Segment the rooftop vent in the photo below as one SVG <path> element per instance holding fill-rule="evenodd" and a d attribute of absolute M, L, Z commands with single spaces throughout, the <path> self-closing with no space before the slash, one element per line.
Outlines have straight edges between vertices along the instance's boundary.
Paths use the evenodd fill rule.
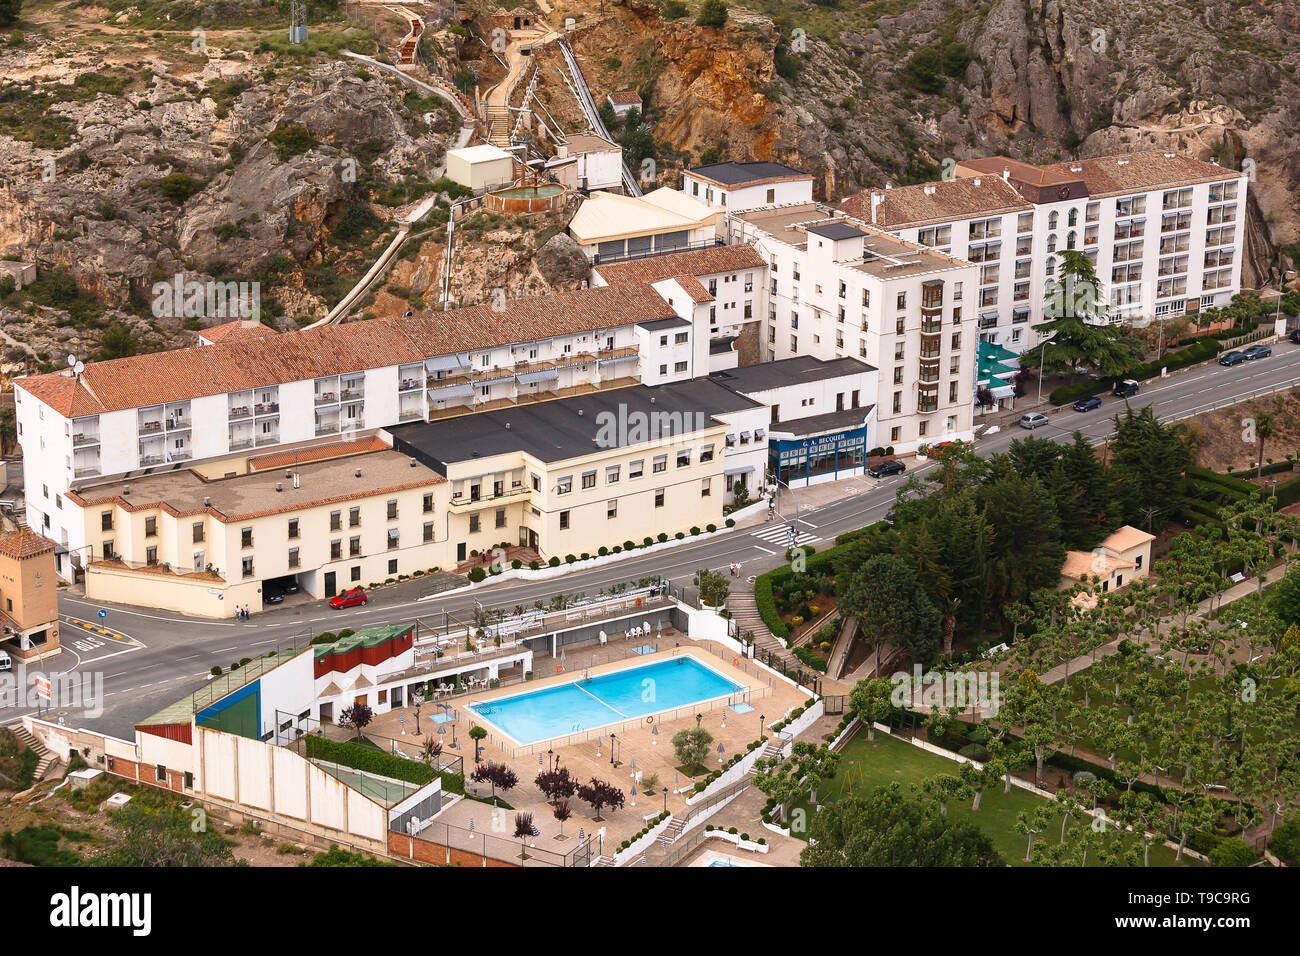
<path fill-rule="evenodd" d="M 1121 158 L 1122 159 L 1117 160 L 1117 165 L 1123 166 L 1129 164 L 1129 160 Z"/>
<path fill-rule="evenodd" d="M 293 477 L 293 473 L 291 469 L 286 469 L 285 474 L 286 479 Z"/>
<path fill-rule="evenodd" d="M 211 507 L 211 498 L 205 496 L 203 500 L 204 507 Z"/>
<path fill-rule="evenodd" d="M 1082 166 L 1078 164 L 1074 164 L 1069 167 L 1070 171 L 1074 173 L 1078 173 L 1082 172 Z"/>
<path fill-rule="evenodd" d="M 124 496 L 129 496 L 130 492 L 129 484 L 128 486 L 124 486 L 123 493 Z"/>
<path fill-rule="evenodd" d="M 927 195 L 934 195 L 937 191 L 935 185 L 926 185 L 924 188 L 924 193 Z"/>
<path fill-rule="evenodd" d="M 360 468 L 359 468 L 354 471 L 354 475 L 357 479 L 362 477 L 362 472 Z"/>
<path fill-rule="evenodd" d="M 982 182 L 981 178 L 977 177 L 973 179 L 973 184 L 977 187 L 981 186 Z"/>
<path fill-rule="evenodd" d="M 1171 152 L 1164 153 L 1164 158 L 1170 159 L 1175 158 L 1175 153 Z"/>
<path fill-rule="evenodd" d="M 283 491 L 283 482 L 277 482 L 274 490 L 278 493 Z"/>
<path fill-rule="evenodd" d="M 417 466 L 417 460 L 412 456 L 409 460 L 409 467 L 413 468 Z"/>

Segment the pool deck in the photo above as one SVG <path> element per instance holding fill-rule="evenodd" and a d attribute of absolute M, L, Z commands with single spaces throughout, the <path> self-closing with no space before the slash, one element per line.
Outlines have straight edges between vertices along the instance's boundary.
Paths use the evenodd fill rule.
<path fill-rule="evenodd" d="M 711 771 L 759 738 L 759 716 L 766 716 L 766 727 L 806 700 L 806 694 L 741 659 L 734 665 L 731 651 L 711 642 L 697 642 L 666 631 L 656 654 L 632 654 L 633 641 L 617 648 L 588 645 L 567 649 L 565 673 L 495 690 L 482 691 L 457 700 L 459 749 L 446 751 L 463 755 L 467 776 L 474 766 L 473 744 L 467 733 L 471 715 L 468 704 L 517 695 L 571 681 L 587 667 L 592 676 L 642 666 L 686 653 L 737 684 L 755 688 L 754 711 L 739 715 L 727 708 L 726 727 L 722 726 L 722 709 L 685 708 L 689 713 L 675 719 L 657 719 L 652 725 L 639 718 L 634 729 L 621 731 L 616 728 L 618 765 L 612 765 L 607 728 L 589 731 L 590 739 L 573 741 L 563 738 L 523 748 L 493 735 L 483 741 L 481 760 L 508 764 L 518 773 L 519 785 L 500 797 L 514 809 L 494 812 L 490 801 L 463 799 L 441 813 L 437 820 L 467 829 L 472 819 L 477 829 L 514 829 L 514 812 L 529 811 L 541 835 L 532 841 L 538 847 L 563 852 L 573 848 L 580 827 L 589 836 L 604 828 L 603 851 L 612 856 L 620 843 L 644 827 L 646 817 L 661 813 L 666 803 L 662 788 L 667 787 L 666 807 L 677 812 L 686 807 L 685 795 L 675 791 L 690 787 L 692 778 L 679 772 L 671 740 L 675 732 L 696 726 L 695 713 L 703 713 L 701 724 L 714 738 L 713 753 L 707 764 Z M 583 782 L 596 778 L 621 787 L 626 795 L 635 770 L 659 778 L 653 798 L 639 789 L 633 807 L 629 799 L 621 810 L 603 809 L 601 822 L 594 822 L 591 808 L 574 797 L 569 801 L 572 817 L 562 826 L 566 839 L 559 840 L 560 826 L 533 780 L 548 761 L 547 749 L 551 749 L 576 780 Z M 398 715 L 404 713 L 407 727 L 414 726 L 410 707 L 378 716 L 370 727 L 378 734 L 401 737 Z M 588 664 L 589 659 L 603 655 L 626 655 L 603 663 Z M 719 742 L 725 748 L 720 762 L 715 749 Z M 553 665 L 549 659 L 538 659 L 536 666 Z M 605 740 L 598 752 L 597 736 Z M 449 735 L 435 738 L 449 742 Z"/>

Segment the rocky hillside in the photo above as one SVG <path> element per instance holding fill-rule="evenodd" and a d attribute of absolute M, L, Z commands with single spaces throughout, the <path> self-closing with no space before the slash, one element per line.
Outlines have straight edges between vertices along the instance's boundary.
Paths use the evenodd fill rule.
<path fill-rule="evenodd" d="M 816 172 L 821 196 L 834 199 L 868 185 L 939 178 L 946 160 L 1001 153 L 1036 162 L 1153 147 L 1175 148 L 1255 170 L 1253 193 L 1275 245 L 1295 243 L 1300 229 L 1300 50 L 1290 39 L 1300 33 L 1300 0 L 1255 0 L 1249 3 L 1158 0 L 1136 4 L 1097 0 L 752 0 L 732 4 L 723 29 L 696 26 L 697 0 L 685 2 L 686 16 L 671 20 L 672 4 L 651 0 L 606 2 L 604 20 L 580 32 L 576 45 L 589 80 L 600 95 L 611 89 L 640 88 L 662 156 L 779 159 Z M 600 0 L 559 0 L 552 21 L 570 16 L 583 23 L 599 16 Z"/>

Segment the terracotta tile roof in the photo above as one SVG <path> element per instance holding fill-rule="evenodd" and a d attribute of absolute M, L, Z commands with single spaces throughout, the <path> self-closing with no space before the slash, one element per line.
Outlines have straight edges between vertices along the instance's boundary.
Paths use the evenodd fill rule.
<path fill-rule="evenodd" d="M 616 106 L 620 106 L 633 105 L 638 106 L 642 104 L 642 100 L 638 93 L 634 91 L 617 91 L 609 94 L 609 99 L 612 104 Z"/>
<path fill-rule="evenodd" d="M 1117 552 L 1122 552 L 1155 540 L 1155 536 L 1136 527 L 1126 525 L 1120 527 L 1103 541 L 1102 540 L 1100 547 Z"/>
<path fill-rule="evenodd" d="M 673 276 L 672 278 L 695 303 L 715 300 L 714 298 L 697 278 L 687 275 Z"/>
<path fill-rule="evenodd" d="M 278 334 L 275 330 L 260 322 L 238 320 L 202 329 L 199 333 L 200 337 L 213 344 L 240 338 L 251 339 L 263 339 Z"/>
<path fill-rule="evenodd" d="M 875 189 L 856 194 L 843 200 L 840 207 L 843 211 L 877 227 L 890 229 L 933 222 L 943 222 L 1016 211 L 1027 211 L 1033 208 L 1013 187 L 997 176 L 981 177 L 977 186 L 974 178 L 958 178 L 953 180 L 884 189 Z M 881 196 L 874 221 L 872 217 L 872 196 Z"/>
<path fill-rule="evenodd" d="M 756 249 L 746 244 L 734 244 L 681 252 L 598 266 L 596 271 L 611 285 L 626 283 L 650 283 L 682 275 L 699 277 L 764 267 L 767 261 Z"/>
<path fill-rule="evenodd" d="M 389 366 L 422 361 L 429 357 L 608 328 L 674 316 L 674 312 L 650 286 L 630 283 L 615 287 L 589 288 L 529 298 L 509 299 L 501 312 L 486 304 L 441 312 L 427 312 L 407 318 L 383 318 L 279 334 L 272 349 L 261 338 L 237 338 L 208 346 L 178 349 L 89 364 L 78 380 L 69 373 L 58 372 L 15 380 L 17 386 L 69 418 Z"/>
<path fill-rule="evenodd" d="M 52 551 L 56 548 L 55 542 L 28 530 L 23 530 L 18 532 L 0 536 L 0 554 L 15 559 L 24 559 Z"/>
<path fill-rule="evenodd" d="M 374 451 L 381 451 L 391 447 L 377 437 L 354 441 L 330 442 L 308 448 L 272 453 L 255 457 L 249 459 L 249 466 L 254 471 L 260 471 Z"/>
<path fill-rule="evenodd" d="M 962 169 L 974 175 L 988 175 L 1000 177 L 1007 172 L 1012 180 L 1038 186 L 1062 185 L 1080 180 L 1079 174 L 1067 170 L 1058 171 L 1046 166 L 1039 166 L 1003 156 L 993 156 L 961 161 L 958 165 L 959 176 Z"/>
<path fill-rule="evenodd" d="M 621 146 L 602 137 L 592 134 L 574 134 L 567 137 L 564 144 L 568 147 L 569 155 L 591 152 L 599 152 L 621 150 Z"/>
<path fill-rule="evenodd" d="M 1047 171 L 1083 180 L 1092 196 L 1148 190 L 1161 187 L 1240 178 L 1241 173 L 1215 164 L 1194 159 L 1186 155 L 1156 150 L 1152 151 L 1058 163 L 1044 167 Z M 1075 165 L 1082 168 L 1077 172 L 1071 170 Z"/>

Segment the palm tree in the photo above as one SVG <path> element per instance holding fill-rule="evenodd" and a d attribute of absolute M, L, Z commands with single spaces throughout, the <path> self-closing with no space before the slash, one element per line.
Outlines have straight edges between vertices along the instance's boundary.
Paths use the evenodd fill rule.
<path fill-rule="evenodd" d="M 945 654 L 952 654 L 956 615 L 962 603 L 958 597 L 950 597 L 945 601 L 942 628 L 943 650 Z"/>
<path fill-rule="evenodd" d="M 1258 442 L 1258 463 L 1257 478 L 1262 476 L 1262 469 L 1264 462 L 1263 453 L 1265 441 L 1273 436 L 1275 428 L 1275 422 L 1273 412 L 1261 411 L 1255 415 L 1255 432 Z"/>

